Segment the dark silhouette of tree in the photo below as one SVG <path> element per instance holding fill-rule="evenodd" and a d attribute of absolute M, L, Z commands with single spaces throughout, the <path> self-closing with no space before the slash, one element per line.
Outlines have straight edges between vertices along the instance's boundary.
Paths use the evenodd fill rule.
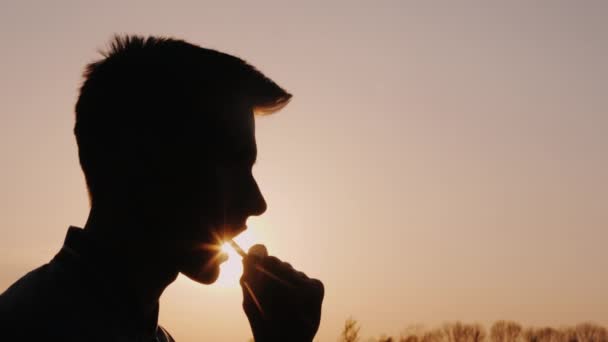
<path fill-rule="evenodd" d="M 556 329 L 551 327 L 528 327 L 524 329 L 518 322 L 500 320 L 494 323 L 491 328 L 488 336 L 480 324 L 467 324 L 460 322 L 446 323 L 437 329 L 426 330 L 420 325 L 408 327 L 398 338 L 384 335 L 376 339 L 369 339 L 365 341 L 386 342 L 501 342 L 608 342 L 608 331 L 605 327 L 591 323 L 583 323 L 573 326 Z M 352 319 L 348 319 L 345 325 L 339 342 L 352 342 L 359 341 L 359 323 Z"/>
<path fill-rule="evenodd" d="M 604 327 L 600 326 L 590 323 L 582 323 L 575 327 L 576 338 L 578 342 L 608 342 L 608 330 Z"/>
<path fill-rule="evenodd" d="M 360 328 L 357 322 L 357 321 L 352 318 L 350 318 L 346 320 L 343 330 L 340 336 L 339 342 L 355 342 L 359 341 L 359 332 Z"/>
<path fill-rule="evenodd" d="M 383 336 L 378 339 L 378 342 L 395 342 L 395 340 L 391 337 L 390 337 Z"/>
<path fill-rule="evenodd" d="M 452 342 L 480 342 L 484 340 L 486 335 L 485 330 L 481 325 L 477 324 L 464 324 L 460 322 L 453 323 L 448 323 L 444 324 L 443 329 L 444 336 L 446 337 L 445 341 Z"/>
<path fill-rule="evenodd" d="M 561 339 L 562 342 L 579 342 L 578 338 L 576 334 L 576 328 L 574 327 L 562 327 L 564 328 L 560 329 Z"/>
<path fill-rule="evenodd" d="M 522 328 L 520 324 L 510 321 L 506 321 L 502 320 L 494 323 L 490 331 L 490 336 L 493 342 L 516 342 L 521 334 Z"/>
<path fill-rule="evenodd" d="M 444 341 L 445 337 L 443 333 L 440 329 L 433 329 L 435 330 L 428 331 L 421 335 L 420 342 L 440 342 Z"/>
<path fill-rule="evenodd" d="M 436 329 L 428 331 L 424 331 L 418 327 L 414 330 L 406 330 L 401 336 L 398 341 L 401 342 L 441 342 L 445 341 L 444 336 L 445 338 L 443 331 L 440 329 Z"/>
<path fill-rule="evenodd" d="M 406 336 L 402 336 L 399 341 L 400 342 L 419 342 L 419 340 L 418 336 L 414 335 L 410 335 Z"/>

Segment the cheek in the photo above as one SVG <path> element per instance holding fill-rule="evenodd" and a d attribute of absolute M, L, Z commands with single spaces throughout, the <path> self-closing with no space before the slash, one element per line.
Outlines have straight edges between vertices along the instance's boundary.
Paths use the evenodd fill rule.
<path fill-rule="evenodd" d="M 181 207 L 182 215 L 189 217 L 191 221 L 199 221 L 198 226 L 202 224 L 217 225 L 231 219 L 231 216 L 240 211 L 243 206 L 242 202 L 246 200 L 243 195 L 249 185 L 251 175 L 245 169 L 234 167 L 216 167 L 213 171 L 206 174 L 200 173 L 196 179 L 193 174 L 189 181 L 182 181 L 181 187 L 185 190 L 182 191 Z"/>

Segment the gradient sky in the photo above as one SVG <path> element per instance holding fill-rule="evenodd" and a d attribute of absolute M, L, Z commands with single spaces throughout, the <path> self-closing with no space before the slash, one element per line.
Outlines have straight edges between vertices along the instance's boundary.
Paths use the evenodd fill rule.
<path fill-rule="evenodd" d="M 0 93 L 0 291 L 31 269 L 49 260 L 60 248 L 68 225 L 83 225 L 89 210 L 73 134 L 73 109 L 84 65 L 96 58 L 113 33 L 155 34 L 173 36 L 245 58 L 296 96 L 280 114 L 257 120 L 259 159 L 254 171 L 270 208 L 264 216 L 250 221 L 252 239 L 266 243 L 272 253 L 325 282 L 327 292 L 318 341 L 335 341 L 345 319 L 352 315 L 362 323 L 362 335 L 397 334 L 410 324 L 424 323 L 431 326 L 456 319 L 487 324 L 498 319 L 514 319 L 526 325 L 563 325 L 589 320 L 608 326 L 608 1 L 376 1 L 308 2 L 220 1 L 4 1 L 0 2 Z M 179 341 L 245 341 L 251 334 L 240 306 L 240 290 L 228 281 L 207 288 L 180 277 L 162 297 L 160 321 Z"/>

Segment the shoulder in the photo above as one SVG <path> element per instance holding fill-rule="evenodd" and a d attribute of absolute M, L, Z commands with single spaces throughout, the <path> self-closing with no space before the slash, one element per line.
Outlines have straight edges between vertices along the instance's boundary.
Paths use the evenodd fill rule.
<path fill-rule="evenodd" d="M 0 295 L 0 313 L 16 313 L 28 307 L 31 308 L 34 303 L 43 298 L 45 293 L 49 291 L 52 286 L 49 286 L 49 280 L 54 280 L 49 264 L 46 264 L 28 273 L 19 279 Z"/>
<path fill-rule="evenodd" d="M 52 262 L 31 271 L 19 279 L 0 295 L 0 324 L 2 329 L 16 330 L 29 334 L 39 331 L 47 331 L 53 329 L 67 320 L 74 314 L 69 312 L 74 308 L 73 303 L 79 300 L 74 280 L 76 277 Z"/>

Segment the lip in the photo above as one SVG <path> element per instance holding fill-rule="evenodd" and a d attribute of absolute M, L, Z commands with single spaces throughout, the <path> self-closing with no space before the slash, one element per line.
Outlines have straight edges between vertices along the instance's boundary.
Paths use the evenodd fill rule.
<path fill-rule="evenodd" d="M 229 259 L 229 255 L 228 254 L 224 252 L 220 252 L 218 258 L 218 263 L 222 263 L 227 261 Z"/>
<path fill-rule="evenodd" d="M 234 238 L 243 232 L 248 228 L 246 224 L 242 223 L 243 224 L 233 225 L 226 225 L 224 230 L 222 236 L 223 241 L 228 241 Z"/>

